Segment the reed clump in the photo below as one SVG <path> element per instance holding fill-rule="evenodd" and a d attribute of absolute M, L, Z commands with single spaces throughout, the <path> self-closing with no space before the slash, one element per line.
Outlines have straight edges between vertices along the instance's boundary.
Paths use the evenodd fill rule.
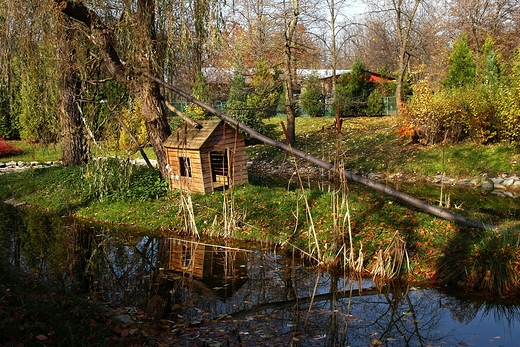
<path fill-rule="evenodd" d="M 488 230 L 476 232 L 470 235 L 461 236 L 453 241 L 449 252 L 445 252 L 445 256 L 441 259 L 435 279 L 441 284 L 455 284 L 470 290 L 485 292 L 490 294 L 503 296 L 520 293 L 520 231 L 494 231 Z"/>

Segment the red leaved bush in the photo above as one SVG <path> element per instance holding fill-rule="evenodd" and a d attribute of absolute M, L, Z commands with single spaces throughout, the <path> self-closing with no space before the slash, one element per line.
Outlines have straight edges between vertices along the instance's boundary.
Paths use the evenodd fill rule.
<path fill-rule="evenodd" d="M 9 144 L 4 138 L 0 138 L 0 158 L 19 154 L 22 152 L 22 149 L 16 147 Z"/>

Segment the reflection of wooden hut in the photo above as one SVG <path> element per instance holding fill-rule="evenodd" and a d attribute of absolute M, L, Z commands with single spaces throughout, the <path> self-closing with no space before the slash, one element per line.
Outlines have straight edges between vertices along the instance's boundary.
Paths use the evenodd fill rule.
<path fill-rule="evenodd" d="M 170 256 L 169 269 L 175 271 L 190 274 L 197 278 L 202 278 L 204 273 L 204 266 L 206 245 L 198 242 L 191 242 L 178 239 L 170 239 Z"/>
<path fill-rule="evenodd" d="M 171 136 L 165 141 L 164 146 L 170 171 L 170 188 L 194 191 L 205 193 L 215 189 L 232 185 L 244 184 L 248 182 L 247 167 L 244 137 L 235 129 L 220 120 L 199 121 L 200 127 L 196 127 L 187 123 L 183 125 Z"/>
<path fill-rule="evenodd" d="M 236 291 L 248 280 L 247 273 L 247 255 L 245 250 L 231 249 L 223 247 L 185 240 L 177 239 L 169 239 L 170 245 L 170 253 L 168 270 L 170 270 L 192 276 L 216 292 L 220 297 L 227 297 Z"/>

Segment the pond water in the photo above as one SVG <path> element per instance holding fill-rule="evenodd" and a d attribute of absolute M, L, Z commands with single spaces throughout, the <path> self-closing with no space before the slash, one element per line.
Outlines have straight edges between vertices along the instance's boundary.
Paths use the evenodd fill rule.
<path fill-rule="evenodd" d="M 520 305 L 480 300 L 458 293 L 451 293 L 435 288 L 415 288 L 403 283 L 388 283 L 376 287 L 372 281 L 321 272 L 308 266 L 300 259 L 282 254 L 268 247 L 257 246 L 244 249 L 235 245 L 218 245 L 168 237 L 152 237 L 112 227 L 85 224 L 72 219 L 48 215 L 29 209 L 20 210 L 0 203 L 0 241 L 11 263 L 33 273 L 39 278 L 57 283 L 95 300 L 132 310 L 142 310 L 160 319 L 163 328 L 176 333 L 182 346 L 516 346 L 520 346 Z"/>

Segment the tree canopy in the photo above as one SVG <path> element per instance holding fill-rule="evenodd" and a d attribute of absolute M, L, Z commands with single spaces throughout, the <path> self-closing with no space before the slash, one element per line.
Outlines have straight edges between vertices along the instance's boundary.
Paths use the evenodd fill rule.
<path fill-rule="evenodd" d="M 20 0 L 0 0 L 1 45 L 0 50 L 0 137 L 16 138 L 43 143 L 61 142 L 66 151 L 84 153 L 67 157 L 66 161 L 73 164 L 87 161 L 89 147 L 100 143 L 130 148 L 125 127 L 135 134 L 140 146 L 151 145 L 156 153 L 163 173 L 167 175 L 162 143 L 170 133 L 171 115 L 164 109 L 164 101 L 181 102 L 187 101 L 144 76 L 149 74 L 192 92 L 206 102 L 229 101 L 228 111 L 247 110 L 241 116 L 250 121 L 285 112 L 291 120 L 298 115 L 297 94 L 303 82 L 296 72 L 300 69 L 352 69 L 352 76 L 361 76 L 359 61 L 363 62 L 362 70 L 378 71 L 383 68 L 396 78 L 396 98 L 406 103 L 410 96 L 405 87 L 406 82 L 426 84 L 430 90 L 461 87 L 474 83 L 495 85 L 492 102 L 502 101 L 494 108 L 502 115 L 507 114 L 505 104 L 516 102 L 513 91 L 508 89 L 505 80 L 511 82 L 518 46 L 516 38 L 520 32 L 520 4 L 510 0 L 457 0 L 449 2 L 415 0 L 397 1 L 366 1 L 365 13 L 352 16 L 336 10 L 343 4 L 339 1 L 321 2 L 241 0 L 228 4 L 218 0 L 155 1 L 149 0 L 124 1 Z M 369 101 L 377 114 L 381 91 L 372 93 L 362 77 L 341 81 L 339 97 L 334 95 L 335 77 L 332 90 L 321 89 L 324 101 L 335 100 L 345 114 L 364 114 L 360 105 Z M 232 76 L 222 80 L 206 72 L 232 70 L 240 59 L 242 67 L 240 86 Z M 247 94 L 246 100 L 237 97 L 239 87 Z M 512 115 L 492 119 L 512 121 Z M 300 106 L 308 102 L 304 93 Z"/>

